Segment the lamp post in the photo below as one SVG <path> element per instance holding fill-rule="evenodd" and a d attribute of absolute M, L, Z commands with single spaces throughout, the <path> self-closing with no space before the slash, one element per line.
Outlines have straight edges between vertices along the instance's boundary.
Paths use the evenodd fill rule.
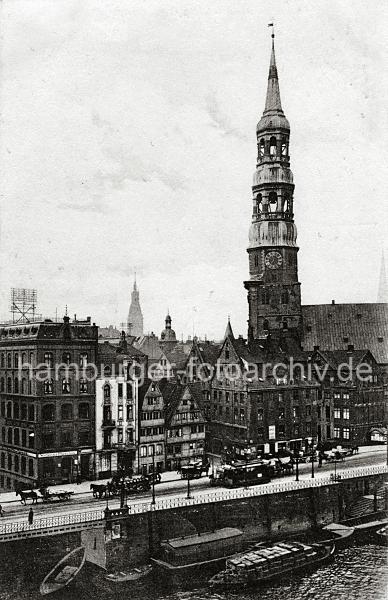
<path fill-rule="evenodd" d="M 337 477 L 336 468 L 337 461 L 335 457 L 334 462 L 334 481 L 337 481 Z"/>
<path fill-rule="evenodd" d="M 153 445 L 152 458 L 152 499 L 151 504 L 154 505 L 155 505 L 155 445 Z"/>
<path fill-rule="evenodd" d="M 189 468 L 187 471 L 187 499 L 191 499 L 190 489 L 190 485 L 191 473 Z"/>
<path fill-rule="evenodd" d="M 295 456 L 296 468 L 296 474 L 295 481 L 299 481 L 299 457 L 297 456 Z"/>
<path fill-rule="evenodd" d="M 313 450 L 311 457 L 311 477 L 312 479 L 315 478 L 314 466 L 315 458 L 315 450 Z"/>

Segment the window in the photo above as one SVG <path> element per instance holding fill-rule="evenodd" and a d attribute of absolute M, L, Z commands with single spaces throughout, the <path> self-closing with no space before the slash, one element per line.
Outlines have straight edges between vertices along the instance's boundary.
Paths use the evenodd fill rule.
<path fill-rule="evenodd" d="M 293 406 L 292 411 L 294 420 L 295 419 L 299 419 L 300 414 L 299 411 L 299 407 L 297 406 Z"/>
<path fill-rule="evenodd" d="M 10 353 L 8 353 L 7 356 L 7 368 L 12 368 L 12 358 Z"/>
<path fill-rule="evenodd" d="M 14 457 L 14 468 L 15 472 L 19 472 L 19 457 L 20 456 L 16 455 Z"/>
<path fill-rule="evenodd" d="M 348 419 L 350 418 L 350 414 L 349 409 L 348 407 L 344 407 L 343 410 L 343 419 L 349 420 Z"/>
<path fill-rule="evenodd" d="M 259 259 L 257 254 L 255 254 L 254 257 L 254 266 L 257 267 L 258 267 L 259 263 Z"/>
<path fill-rule="evenodd" d="M 70 380 L 66 378 L 65 377 L 62 381 L 62 393 L 65 394 L 69 394 L 70 392 Z"/>
<path fill-rule="evenodd" d="M 18 394 L 19 392 L 19 379 L 16 377 L 14 380 L 14 393 Z"/>
<path fill-rule="evenodd" d="M 140 456 L 143 457 L 147 456 L 147 447 L 145 446 L 141 446 L 140 449 Z"/>
<path fill-rule="evenodd" d="M 44 355 L 44 361 L 45 365 L 49 368 L 53 368 L 54 365 L 53 354 L 52 352 L 45 352 Z"/>
<path fill-rule="evenodd" d="M 4 368 L 5 364 L 5 357 L 4 353 L 1 353 L 1 359 L 0 363 L 2 368 Z"/>
<path fill-rule="evenodd" d="M 54 433 L 52 432 L 44 432 L 42 436 L 42 447 L 45 449 L 53 448 L 54 446 Z"/>
<path fill-rule="evenodd" d="M 121 421 L 123 420 L 123 405 L 119 405 L 118 408 L 118 420 Z"/>
<path fill-rule="evenodd" d="M 263 421 L 264 417 L 264 410 L 260 408 L 259 410 L 258 408 L 258 421 Z"/>
<path fill-rule="evenodd" d="M 48 379 L 44 381 L 44 392 L 46 395 L 49 394 L 53 394 L 53 379 Z"/>
<path fill-rule="evenodd" d="M 87 380 L 82 378 L 81 377 L 79 384 L 80 393 L 83 394 L 84 394 L 88 393 L 88 389 Z"/>
<path fill-rule="evenodd" d="M 90 444 L 90 434 L 89 430 L 84 430 L 86 431 L 79 431 L 78 437 L 79 439 L 79 445 L 82 446 L 86 446 Z"/>
<path fill-rule="evenodd" d="M 126 391 L 127 399 L 131 399 L 132 397 L 132 386 L 131 382 L 127 382 L 126 385 Z"/>
<path fill-rule="evenodd" d="M 109 384 L 105 384 L 103 389 L 104 393 L 104 400 L 110 400 L 111 396 L 111 388 Z"/>
<path fill-rule="evenodd" d="M 157 444 L 156 447 L 156 455 L 162 455 L 163 453 L 163 448 L 162 444 Z"/>
<path fill-rule="evenodd" d="M 83 402 L 82 401 L 79 405 L 79 418 L 82 419 L 89 419 L 90 417 L 90 407 L 89 403 Z"/>
<path fill-rule="evenodd" d="M 8 455 L 8 470 L 11 471 L 12 469 L 12 457 L 9 453 Z"/>
<path fill-rule="evenodd" d="M 22 429 L 22 446 L 25 447 L 27 446 L 27 437 L 26 430 L 24 429 Z"/>
<path fill-rule="evenodd" d="M 131 421 L 133 418 L 133 406 L 128 404 L 126 407 L 126 419 L 127 421 Z"/>
<path fill-rule="evenodd" d="M 326 420 L 330 420 L 330 406 L 326 406 L 325 408 Z"/>
<path fill-rule="evenodd" d="M 10 445 L 12 445 L 12 430 L 10 427 L 7 432 L 7 443 Z"/>
<path fill-rule="evenodd" d="M 34 421 L 35 419 L 35 409 L 33 404 L 30 404 L 28 407 L 28 421 Z"/>
<path fill-rule="evenodd" d="M 336 439 L 340 438 L 340 428 L 338 427 L 334 427 L 334 438 Z"/>
<path fill-rule="evenodd" d="M 35 435 L 33 431 L 30 431 L 28 435 L 28 447 L 30 448 L 34 448 L 35 444 Z"/>
<path fill-rule="evenodd" d="M 19 429 L 15 428 L 14 431 L 14 445 L 19 446 L 20 444 L 20 434 Z"/>
<path fill-rule="evenodd" d="M 12 380 L 9 376 L 7 379 L 7 393 L 12 393 Z"/>
<path fill-rule="evenodd" d="M 27 387 L 26 380 L 24 377 L 21 381 L 21 392 L 24 396 L 26 393 Z"/>
<path fill-rule="evenodd" d="M 62 363 L 66 365 L 70 365 L 71 361 L 71 353 L 69 352 L 64 352 L 62 355 Z"/>
<path fill-rule="evenodd" d="M 12 418 L 12 402 L 8 402 L 7 405 L 7 418 Z"/>
<path fill-rule="evenodd" d="M 119 428 L 121 429 L 118 429 L 117 433 L 118 439 L 118 443 L 121 444 L 123 443 L 123 429 Z"/>
<path fill-rule="evenodd" d="M 348 392 L 344 392 L 343 395 L 343 399 L 345 400 L 349 400 L 349 394 Z"/>
<path fill-rule="evenodd" d="M 123 383 L 118 383 L 118 398 L 123 398 Z"/>
<path fill-rule="evenodd" d="M 28 473 L 30 477 L 33 477 L 34 475 L 34 468 L 33 459 L 29 459 L 28 466 Z"/>
<path fill-rule="evenodd" d="M 14 368 L 16 368 L 16 370 L 19 366 L 19 356 L 16 352 L 14 355 Z"/>
<path fill-rule="evenodd" d="M 22 367 L 26 366 L 27 360 L 27 355 L 24 351 L 24 353 L 22 353 L 22 357 L 21 364 L 22 362 Z"/>
<path fill-rule="evenodd" d="M 310 417 L 312 413 L 311 406 L 312 405 L 306 405 L 306 416 L 309 416 Z"/>
<path fill-rule="evenodd" d="M 343 430 L 343 438 L 345 439 L 349 439 L 350 435 L 350 429 L 344 427 Z"/>
<path fill-rule="evenodd" d="M 44 404 L 42 407 L 42 420 L 44 421 L 48 421 L 50 422 L 55 421 L 55 408 L 54 404 Z"/>
<path fill-rule="evenodd" d="M 88 363 L 88 354 L 86 353 L 81 353 L 80 356 L 80 367 L 82 368 L 86 368 Z"/>
<path fill-rule="evenodd" d="M 1 377 L 0 382 L 0 391 L 3 392 L 5 391 L 5 378 L 3 377 Z"/>
<path fill-rule="evenodd" d="M 259 145 L 259 152 L 260 156 L 264 156 L 265 152 L 265 143 L 264 139 L 261 139 Z"/>
<path fill-rule="evenodd" d="M 68 403 L 64 404 L 63 404 L 61 408 L 61 419 L 64 420 L 72 420 L 73 418 L 73 408 L 72 404 Z"/>
<path fill-rule="evenodd" d="M 0 461 L 0 465 L 2 469 L 5 469 L 5 453 L 3 452 L 2 451 Z"/>
<path fill-rule="evenodd" d="M 68 447 L 72 445 L 72 431 L 68 431 L 66 430 L 62 432 L 61 437 L 61 446 L 64 447 Z"/>
<path fill-rule="evenodd" d="M 334 419 L 340 419 L 341 417 L 341 412 L 340 408 L 335 408 L 334 411 Z"/>

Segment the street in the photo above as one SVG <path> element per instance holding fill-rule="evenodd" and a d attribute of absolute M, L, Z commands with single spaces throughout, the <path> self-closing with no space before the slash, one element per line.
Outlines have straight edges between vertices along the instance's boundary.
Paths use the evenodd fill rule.
<path fill-rule="evenodd" d="M 33 505 L 34 518 L 37 519 L 46 517 L 99 510 L 103 510 L 106 506 L 117 507 L 120 501 L 118 497 L 106 499 L 94 499 L 90 487 L 90 482 L 84 482 L 80 485 L 68 484 L 56 487 L 74 491 L 74 494 L 69 501 L 55 501 L 51 503 L 43 503 L 39 500 L 37 504 L 32 505 L 31 500 L 27 500 L 27 505 L 22 505 L 14 492 L 1 494 L 0 499 L 4 513 L 0 523 L 13 522 L 19 522 L 27 519 L 29 509 Z M 386 449 L 383 445 L 366 451 L 361 448 L 359 454 L 346 458 L 343 462 L 331 463 L 324 463 L 320 469 L 317 463 L 314 464 L 314 474 L 316 479 L 326 477 L 335 470 L 339 475 L 342 471 L 357 467 L 386 464 Z M 187 481 L 180 479 L 178 473 L 163 473 L 162 482 L 155 485 L 156 500 L 161 497 L 171 499 L 185 496 L 187 492 Z M 222 488 L 211 487 L 208 478 L 204 476 L 199 479 L 190 480 L 190 490 L 191 496 L 206 493 L 217 495 Z M 151 500 L 151 491 L 129 496 L 127 502 L 129 507 Z M 299 480 L 307 480 L 311 478 L 311 463 L 301 463 L 299 467 Z M 293 474 L 275 478 L 271 481 L 286 481 L 295 480 L 296 474 L 295 469 Z"/>

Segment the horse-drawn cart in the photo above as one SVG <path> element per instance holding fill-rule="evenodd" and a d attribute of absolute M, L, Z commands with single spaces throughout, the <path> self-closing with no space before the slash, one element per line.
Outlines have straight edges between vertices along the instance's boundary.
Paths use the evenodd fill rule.
<path fill-rule="evenodd" d="M 40 488 L 40 492 L 42 500 L 45 503 L 55 501 L 68 501 L 74 493 L 73 491 L 63 490 L 58 490 L 52 491 L 48 488 Z"/>

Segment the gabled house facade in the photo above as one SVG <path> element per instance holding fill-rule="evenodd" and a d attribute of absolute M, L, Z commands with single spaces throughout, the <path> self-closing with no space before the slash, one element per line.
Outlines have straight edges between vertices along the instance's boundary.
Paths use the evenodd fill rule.
<path fill-rule="evenodd" d="M 158 382 L 146 379 L 139 389 L 138 432 L 138 442 L 136 450 L 136 472 L 145 474 L 153 472 L 153 470 L 160 472 L 165 469 L 165 405 L 163 396 Z"/>
<path fill-rule="evenodd" d="M 205 429 L 206 421 L 200 406 L 201 396 L 201 391 L 200 387 L 167 384 L 163 392 L 166 404 L 166 468 L 169 470 L 176 470 L 185 465 L 198 460 L 204 461 L 205 455 Z"/>

